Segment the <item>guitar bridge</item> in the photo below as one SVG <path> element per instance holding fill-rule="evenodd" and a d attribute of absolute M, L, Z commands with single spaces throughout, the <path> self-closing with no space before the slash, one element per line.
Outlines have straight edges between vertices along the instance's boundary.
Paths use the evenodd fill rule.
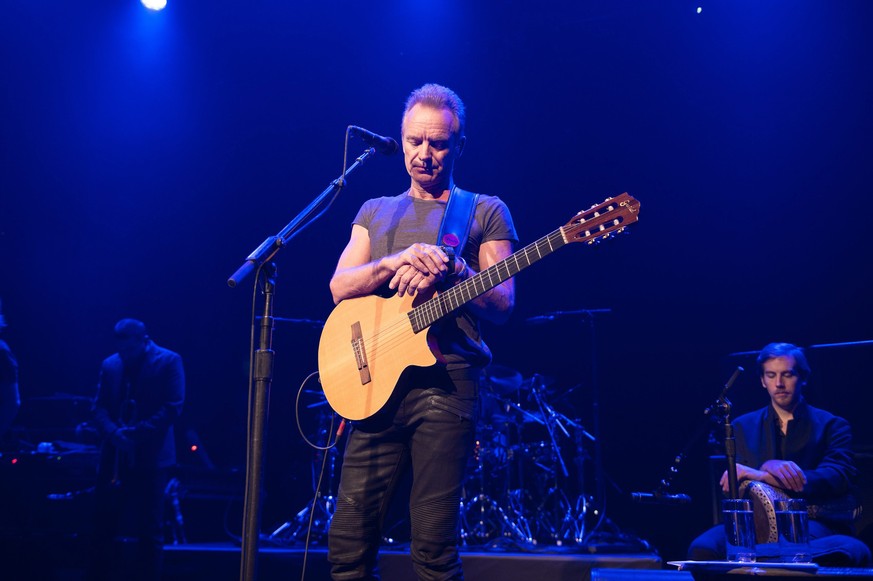
<path fill-rule="evenodd" d="M 362 385 L 368 384 L 371 380 L 366 354 L 364 347 L 360 322 L 356 322 L 351 326 L 352 336 L 351 342 Z"/>

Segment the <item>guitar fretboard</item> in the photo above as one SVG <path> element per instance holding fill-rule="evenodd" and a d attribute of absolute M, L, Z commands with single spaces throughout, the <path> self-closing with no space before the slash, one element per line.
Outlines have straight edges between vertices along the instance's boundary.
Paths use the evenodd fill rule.
<path fill-rule="evenodd" d="M 408 315 L 415 334 L 426 329 L 435 322 L 515 275 L 566 244 L 561 227 L 464 281 L 437 295 L 409 311 Z"/>

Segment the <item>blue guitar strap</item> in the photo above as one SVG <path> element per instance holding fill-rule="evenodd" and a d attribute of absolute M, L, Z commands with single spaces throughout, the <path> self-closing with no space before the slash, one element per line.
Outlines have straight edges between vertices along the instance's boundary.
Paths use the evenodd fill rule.
<path fill-rule="evenodd" d="M 455 256 L 460 256 L 468 238 L 474 215 L 476 205 L 479 195 L 453 186 L 437 238 L 437 244 L 453 251 L 450 255 L 453 261 Z"/>

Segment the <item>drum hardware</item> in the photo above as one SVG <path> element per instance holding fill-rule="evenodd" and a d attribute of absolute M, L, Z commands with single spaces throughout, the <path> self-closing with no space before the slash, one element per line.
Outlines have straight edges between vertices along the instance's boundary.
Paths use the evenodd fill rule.
<path fill-rule="evenodd" d="M 513 537 L 519 541 L 529 543 L 532 538 L 528 524 L 522 513 L 511 502 L 508 512 L 487 493 L 496 492 L 501 497 L 510 496 L 492 486 L 492 482 L 499 482 L 494 476 L 508 468 L 511 455 L 505 444 L 505 435 L 489 424 L 480 423 L 477 427 L 477 435 L 473 452 L 473 463 L 468 469 L 468 478 L 462 493 L 460 512 L 460 534 L 462 545 L 467 546 L 471 544 L 480 545 L 505 537 Z"/>
<path fill-rule="evenodd" d="M 536 403 L 550 439 L 550 440 L 563 475 L 568 478 L 569 473 L 561 455 L 559 446 L 555 437 L 555 427 L 559 428 L 564 435 L 569 437 L 569 433 L 561 422 L 561 416 L 566 420 L 567 418 L 561 414 L 558 414 L 552 406 L 547 402 L 543 392 L 544 389 L 539 375 L 534 374 L 534 380 L 531 384 L 531 393 Z"/>
<path fill-rule="evenodd" d="M 571 506 L 563 490 L 557 487 L 551 487 L 537 509 L 537 529 L 538 535 L 557 545 L 562 545 L 565 540 L 573 539 L 575 534 L 575 525 L 576 519 Z"/>
<path fill-rule="evenodd" d="M 538 545 L 582 545 L 585 538 L 590 500 L 585 493 L 582 466 L 589 456 L 583 444 L 596 441 L 578 419 L 571 419 L 555 408 L 549 400 L 555 392 L 547 389 L 553 380 L 538 374 L 520 382 L 520 373 L 499 367 L 483 374 L 482 413 L 477 423 L 475 444 L 461 500 L 460 531 L 463 546 L 482 545 L 505 540 L 530 547 Z M 573 463 L 578 468 L 577 496 L 567 492 L 573 489 L 572 476 L 563 457 L 562 445 L 573 454 Z M 565 445 L 567 439 L 573 439 L 570 448 Z M 525 404 L 520 401 L 526 393 Z"/>
<path fill-rule="evenodd" d="M 484 494 L 477 494 L 467 504 L 462 497 L 461 504 L 461 534 L 462 546 L 469 546 L 472 542 L 479 545 L 502 538 L 510 538 L 528 544 L 535 544 L 535 540 L 530 530 L 526 517 L 512 508 L 508 512 L 497 502 Z"/>

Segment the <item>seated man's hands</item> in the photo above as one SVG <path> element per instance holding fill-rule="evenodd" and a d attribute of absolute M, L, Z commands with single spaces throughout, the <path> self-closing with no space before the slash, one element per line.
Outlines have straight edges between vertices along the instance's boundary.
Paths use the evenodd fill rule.
<path fill-rule="evenodd" d="M 797 492 L 802 491 L 807 481 L 806 477 L 802 469 L 794 461 L 774 460 L 769 460 L 761 466 L 761 470 L 772 476 L 776 481 L 775 486 Z"/>
<path fill-rule="evenodd" d="M 797 492 L 802 491 L 807 479 L 803 472 L 796 463 L 790 461 L 774 460 L 769 460 L 762 465 L 760 470 L 736 463 L 738 484 L 744 480 L 751 480 L 760 481 L 776 487 L 791 490 Z M 729 482 L 726 470 L 719 481 L 724 493 L 729 493 Z"/>

